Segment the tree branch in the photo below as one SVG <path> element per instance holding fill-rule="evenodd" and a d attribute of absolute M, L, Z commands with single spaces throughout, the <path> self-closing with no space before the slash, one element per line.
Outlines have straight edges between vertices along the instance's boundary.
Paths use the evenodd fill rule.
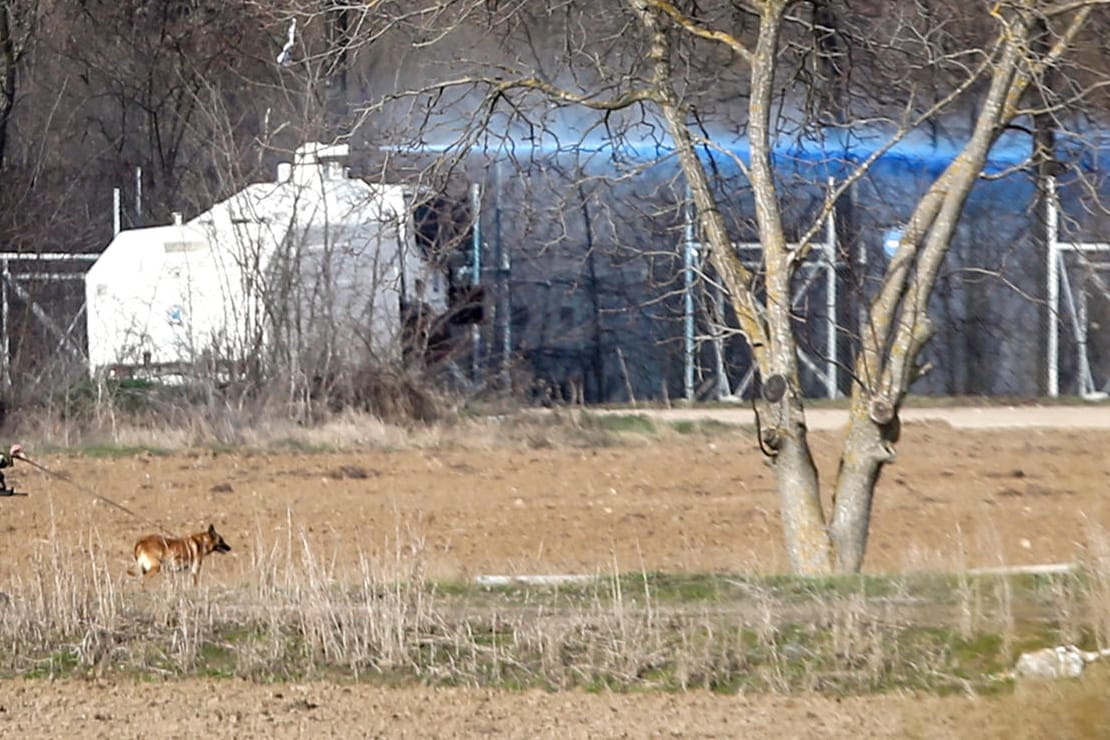
<path fill-rule="evenodd" d="M 697 154 L 685 115 L 688 111 L 679 103 L 670 78 L 670 46 L 651 0 L 630 0 L 631 7 L 639 16 L 650 37 L 649 59 L 652 65 L 652 80 L 657 98 L 697 209 L 702 230 L 710 246 L 709 258 L 726 285 L 742 330 L 760 367 L 769 367 L 768 334 L 759 302 L 752 290 L 753 277 L 734 250 L 724 220 L 712 191 L 705 168 Z"/>
<path fill-rule="evenodd" d="M 663 12 L 682 28 L 689 33 L 697 37 L 723 44 L 743 58 L 747 63 L 752 64 L 754 59 L 753 53 L 738 39 L 733 35 L 723 31 L 707 28 L 676 8 L 672 3 L 665 0 L 647 0 L 647 4 Z"/>

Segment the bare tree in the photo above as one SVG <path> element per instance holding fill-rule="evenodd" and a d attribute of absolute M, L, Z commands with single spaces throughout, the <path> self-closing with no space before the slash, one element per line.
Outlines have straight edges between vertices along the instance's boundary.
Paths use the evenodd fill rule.
<path fill-rule="evenodd" d="M 760 431 L 775 467 L 788 549 L 794 568 L 803 573 L 858 570 L 863 561 L 875 485 L 881 469 L 892 460 L 899 432 L 898 412 L 910 387 L 921 371 L 916 359 L 934 331 L 927 304 L 970 191 L 984 170 L 992 146 L 1007 127 L 1027 113 L 1028 89 L 1061 59 L 1089 19 L 1093 4 L 1020 3 L 990 8 L 993 36 L 985 45 L 962 49 L 967 67 L 946 97 L 920 112 L 906 105 L 906 115 L 893 130 L 892 142 L 941 112 L 941 105 L 965 94 L 974 94 L 977 114 L 960 151 L 919 201 L 869 309 L 854 367 L 850 424 L 834 488 L 832 517 L 826 521 L 806 430 L 804 408 L 798 386 L 797 346 L 790 312 L 792 279 L 809 243 L 787 244 L 772 158 L 774 138 L 771 116 L 781 61 L 779 50 L 791 24 L 806 21 L 790 13 L 799 3 L 767 2 L 755 7 L 760 27 L 753 44 L 707 25 L 669 3 L 635 0 L 631 3 L 651 41 L 652 85 L 701 213 L 701 225 L 766 384 L 760 404 L 763 419 L 771 421 Z M 721 208 L 707 184 L 689 132 L 689 114 L 675 90 L 671 27 L 676 26 L 693 35 L 730 46 L 750 68 L 749 136 L 751 155 L 749 174 L 755 195 L 766 288 L 762 301 L 752 289 L 753 279 L 736 258 L 718 215 Z M 1055 36 L 1042 55 L 1032 53 L 1031 40 L 1041 22 L 1051 23 Z M 828 194 L 829 208 L 864 171 L 867 161 Z M 947 66 L 955 56 L 938 56 Z M 926 43 L 920 51 L 939 52 Z"/>
<path fill-rule="evenodd" d="M 775 469 L 788 555 L 796 572 L 811 574 L 858 571 L 863 562 L 875 489 L 881 470 L 893 460 L 900 430 L 899 413 L 910 386 L 926 371 L 919 359 L 935 330 L 928 306 L 973 186 L 984 178 L 992 148 L 1010 129 L 1029 127 L 1035 115 L 1064 121 L 1105 84 L 1105 71 L 1075 52 L 1093 40 L 1102 2 L 1026 0 L 969 6 L 956 3 L 877 3 L 865 9 L 829 1 L 766 0 L 748 3 L 685 3 L 666 0 L 629 0 L 616 11 L 591 2 L 552 2 L 511 5 L 433 2 L 412 6 L 392 19 L 427 46 L 480 28 L 499 45 L 452 60 L 454 73 L 373 99 L 363 108 L 368 121 L 402 100 L 425 100 L 428 111 L 458 90 L 467 90 L 474 111 L 468 127 L 460 127 L 454 145 L 462 147 L 484 135 L 511 137 L 514 127 L 549 133 L 554 117 L 576 108 L 598 112 L 583 128 L 664 129 L 696 207 L 699 236 L 763 382 L 758 408 L 760 444 Z M 923 131 L 959 142 L 949 162 L 920 196 L 875 290 L 861 296 L 863 316 L 851 362 L 850 421 L 827 516 L 807 431 L 799 367 L 799 322 L 792 293 L 828 212 L 838 207 L 880 158 L 900 142 Z M 785 136 L 799 141 L 834 133 L 844 139 L 882 134 L 882 141 L 849 166 L 823 194 L 823 203 L 808 226 L 787 221 L 783 182 L 774 151 Z M 755 267 L 739 259 L 727 218 L 733 206 L 712 180 L 703 152 L 709 149 L 731 159 L 750 181 L 761 258 Z M 730 135 L 747 143 L 747 159 L 736 155 L 724 140 Z M 1043 84 L 1049 74 L 1069 82 L 1053 89 Z"/>

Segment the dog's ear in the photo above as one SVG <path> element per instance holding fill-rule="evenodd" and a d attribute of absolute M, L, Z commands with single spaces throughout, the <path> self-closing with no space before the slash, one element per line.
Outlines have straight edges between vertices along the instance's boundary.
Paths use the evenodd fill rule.
<path fill-rule="evenodd" d="M 214 537 L 216 536 L 216 531 L 214 526 L 211 522 L 208 528 L 208 534 Z"/>

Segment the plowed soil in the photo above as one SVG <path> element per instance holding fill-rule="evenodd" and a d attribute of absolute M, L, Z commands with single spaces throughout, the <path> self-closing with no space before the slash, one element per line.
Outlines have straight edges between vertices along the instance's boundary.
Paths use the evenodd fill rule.
<path fill-rule="evenodd" d="M 171 683 L 0 681 L 0 735 L 31 740 L 62 737 L 120 739 L 136 738 L 472 738 L 695 738 L 793 740 L 800 738 L 886 738 L 932 740 L 965 739 L 984 740 L 1102 738 L 1110 724 L 1110 708 L 1104 700 L 1106 677 L 1086 676 L 1074 683 L 1019 688 L 1015 695 L 998 698 L 872 696 L 837 699 L 818 696 L 724 696 L 698 691 L 679 694 L 619 694 L 555 693 L 423 688 L 385 689 L 363 685 L 305 684 L 260 685 L 234 680 L 179 680 Z M 1081 718 L 1068 710 L 1077 706 L 1085 708 Z"/>
<path fill-rule="evenodd" d="M 160 524 L 182 533 L 214 523 L 234 548 L 233 556 L 207 560 L 205 577 L 228 583 L 251 578 L 251 562 L 293 537 L 308 539 L 323 556 L 357 550 L 372 556 L 401 548 L 418 552 L 429 576 L 467 579 L 481 574 L 588 573 L 637 570 L 777 572 L 786 570 L 772 476 L 747 431 L 703 433 L 635 436 L 618 445 L 582 447 L 529 438 L 499 445 L 327 453 L 202 452 L 99 459 L 54 453 L 35 458 L 50 470 L 72 477 L 72 484 L 20 464 L 7 478 L 28 495 L 0 498 L 0 584 L 25 576 L 44 543 L 53 539 L 78 554 L 91 537 L 118 556 L 120 580 L 126 585 L 131 543 Z M 238 737 L 349 736 L 392 737 L 492 735 L 518 737 L 652 736 L 741 737 L 982 737 L 984 713 L 1006 715 L 1006 700 L 868 698 L 841 702 L 817 697 L 729 697 L 695 693 L 622 696 L 380 688 L 322 684 L 272 686 L 188 680 L 164 684 L 0 681 L 0 733 L 32 737 L 71 735 L 90 737 L 187 736 L 193 732 Z M 1073 562 L 1110 529 L 1110 429 L 964 429 L 936 420 L 906 424 L 897 462 L 885 470 L 877 492 L 866 570 L 875 572 Z M 819 466 L 826 480 L 834 474 L 839 431 L 814 431 Z M 1051 735 L 1017 735 L 1069 737 L 1067 725 Z M 102 495 L 138 517 L 95 497 Z"/>

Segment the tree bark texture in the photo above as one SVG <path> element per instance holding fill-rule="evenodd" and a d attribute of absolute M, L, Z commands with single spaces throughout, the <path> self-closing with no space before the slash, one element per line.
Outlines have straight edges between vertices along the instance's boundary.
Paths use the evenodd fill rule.
<path fill-rule="evenodd" d="M 0 170 L 2 170 L 5 162 L 7 132 L 12 110 L 14 106 L 16 89 L 16 68 L 18 59 L 15 40 L 13 34 L 11 14 L 8 2 L 0 2 Z"/>

